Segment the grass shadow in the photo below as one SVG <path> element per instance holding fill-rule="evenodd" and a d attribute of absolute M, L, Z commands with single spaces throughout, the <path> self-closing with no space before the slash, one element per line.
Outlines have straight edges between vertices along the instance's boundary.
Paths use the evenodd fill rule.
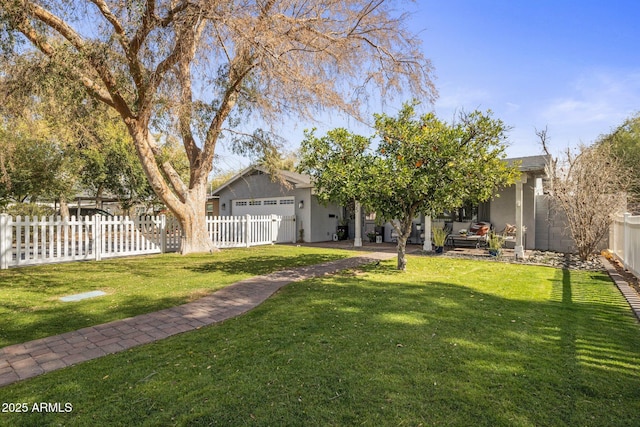
<path fill-rule="evenodd" d="M 0 294 L 4 295 L 0 303 L 0 315 L 4 318 L 0 324 L 0 347 L 66 332 L 81 328 L 166 308 L 187 302 L 211 293 L 228 285 L 254 275 L 265 274 L 284 269 L 340 259 L 352 255 L 345 252 L 314 249 L 272 246 L 246 249 L 226 250 L 214 255 L 205 254 L 185 256 L 170 254 L 80 263 L 72 263 L 3 270 L 0 274 Z M 58 297 L 102 289 L 107 295 L 93 299 L 61 304 Z"/>
<path fill-rule="evenodd" d="M 100 298 L 108 298 L 108 295 L 90 300 L 64 303 L 60 305 L 34 309 L 30 316 L 22 321 L 1 322 L 0 327 L 0 348 L 9 345 L 24 341 L 23 337 L 28 336 L 30 341 L 95 325 L 106 323 L 114 320 L 132 317 L 142 313 L 147 313 L 187 303 L 192 298 L 180 297 L 155 298 L 144 296 L 134 296 L 127 298 L 120 298 L 116 304 L 109 305 L 108 310 L 94 309 L 95 305 L 102 305 Z M 10 311 L 16 311 L 17 307 L 2 301 L 0 307 Z"/>
<path fill-rule="evenodd" d="M 194 272 L 203 273 L 215 273 L 219 272 L 230 273 L 246 273 L 252 275 L 259 275 L 281 270 L 318 264 L 346 258 L 349 255 L 335 254 L 303 254 L 287 256 L 252 256 L 241 259 L 218 262 L 205 263 L 195 266 L 184 267 L 186 269 Z"/>
<path fill-rule="evenodd" d="M 423 270 L 398 274 L 384 264 L 292 284 L 252 311 L 233 320 L 1 389 L 0 400 L 36 399 L 42 401 L 71 400 L 78 409 L 70 414 L 48 415 L 50 424 L 95 424 L 204 425 L 212 424 L 231 425 L 475 425 L 479 426 L 582 425 L 636 425 L 640 399 L 640 334 L 637 323 L 612 285 L 578 272 L 529 267 L 493 266 L 489 270 L 470 263 L 443 263 L 423 261 Z M 24 425 L 43 419 L 39 413 L 6 419 Z M 506 270 L 504 280 L 490 273 Z"/>

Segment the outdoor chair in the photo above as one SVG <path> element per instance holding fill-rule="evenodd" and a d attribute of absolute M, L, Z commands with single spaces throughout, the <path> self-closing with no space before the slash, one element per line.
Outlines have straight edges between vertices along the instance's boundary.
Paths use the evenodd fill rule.
<path fill-rule="evenodd" d="M 499 234 L 503 236 L 505 240 L 505 247 L 512 249 L 515 247 L 516 241 L 516 233 L 517 229 L 515 225 L 509 224 L 507 223 L 504 228 Z M 524 231 L 523 236 L 523 246 L 526 247 L 526 227 L 524 227 L 523 230 Z"/>

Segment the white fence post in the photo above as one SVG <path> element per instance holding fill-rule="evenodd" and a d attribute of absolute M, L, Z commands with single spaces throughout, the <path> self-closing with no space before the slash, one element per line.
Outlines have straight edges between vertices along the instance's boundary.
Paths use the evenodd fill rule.
<path fill-rule="evenodd" d="M 9 263 L 12 256 L 12 240 L 11 217 L 6 214 L 0 214 L 0 269 L 8 269 Z"/>
<path fill-rule="evenodd" d="M 609 250 L 616 254 L 617 248 L 617 230 L 618 226 L 617 215 L 615 215 L 613 220 L 609 228 L 609 237 L 608 246 Z"/>
<path fill-rule="evenodd" d="M 630 237 L 628 245 L 627 266 L 628 264 L 630 270 L 636 277 L 640 277 L 640 216 L 629 216 L 629 233 Z"/>
<path fill-rule="evenodd" d="M 623 257 L 622 261 L 625 269 L 629 270 L 629 257 L 632 253 L 631 248 L 632 239 L 631 238 L 631 228 L 629 219 L 631 214 L 627 212 L 624 214 L 623 225 Z"/>
<path fill-rule="evenodd" d="M 292 229 L 292 242 L 294 245 L 297 241 L 297 227 L 296 225 L 297 217 L 294 216 L 293 218 Z"/>
<path fill-rule="evenodd" d="M 166 221 L 166 217 L 163 213 L 163 215 L 160 215 L 159 231 L 159 237 L 160 249 L 161 253 L 166 253 L 167 251 L 167 238 Z"/>
<path fill-rule="evenodd" d="M 251 215 L 247 214 L 245 217 L 245 243 L 247 248 L 251 246 L 251 242 L 252 234 L 251 230 L 252 226 Z"/>
<path fill-rule="evenodd" d="M 93 248 L 92 248 L 95 261 L 101 261 L 102 257 L 103 239 L 101 215 L 94 215 L 93 218 Z"/>
<path fill-rule="evenodd" d="M 276 242 L 277 241 L 278 233 L 278 220 L 276 215 L 272 213 L 271 217 L 270 238 L 272 244 Z M 280 224 L 282 224 L 282 220 L 280 220 Z"/>

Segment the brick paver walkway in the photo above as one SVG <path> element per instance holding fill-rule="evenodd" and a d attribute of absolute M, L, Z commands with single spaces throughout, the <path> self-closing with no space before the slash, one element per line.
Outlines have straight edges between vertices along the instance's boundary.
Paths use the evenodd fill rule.
<path fill-rule="evenodd" d="M 345 259 L 258 276 L 235 283 L 199 300 L 179 306 L 155 312 L 85 328 L 63 334 L 5 347 L 0 349 L 0 387 L 9 384 L 82 362 L 124 350 L 228 319 L 244 313 L 260 304 L 282 287 L 293 282 L 327 274 L 373 262 L 394 257 L 394 253 L 385 253 L 377 252 Z"/>
<path fill-rule="evenodd" d="M 618 272 L 611 262 L 601 256 L 601 261 L 609 275 L 623 296 L 627 301 L 636 317 L 640 320 L 640 297 L 638 294 L 630 285 Z"/>

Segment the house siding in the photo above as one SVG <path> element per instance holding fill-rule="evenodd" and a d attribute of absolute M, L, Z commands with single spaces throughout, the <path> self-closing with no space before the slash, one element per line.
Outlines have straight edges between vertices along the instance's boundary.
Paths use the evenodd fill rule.
<path fill-rule="evenodd" d="M 235 215 L 233 211 L 233 201 L 241 199 L 258 199 L 272 197 L 295 197 L 296 239 L 300 239 L 300 229 L 304 230 L 302 238 L 307 242 L 315 242 L 331 240 L 336 230 L 337 218 L 340 209 L 335 204 L 325 207 L 319 204 L 316 197 L 312 195 L 310 188 L 286 188 L 278 182 L 273 182 L 268 174 L 260 173 L 254 173 L 243 177 L 219 192 L 220 215 L 224 216 Z M 336 218 L 329 218 L 329 214 L 334 214 Z M 302 200 L 303 208 L 298 207 Z M 224 204 L 225 210 L 221 209 Z"/>
<path fill-rule="evenodd" d="M 220 211 L 220 215 L 225 216 L 234 215 L 232 205 L 232 200 L 245 199 L 253 199 L 273 196 L 271 197 L 297 196 L 296 192 L 301 190 L 287 189 L 277 182 L 272 182 L 268 174 L 253 174 L 242 178 L 230 186 L 225 188 L 219 192 L 219 203 L 221 208 L 224 203 L 225 209 Z"/>

